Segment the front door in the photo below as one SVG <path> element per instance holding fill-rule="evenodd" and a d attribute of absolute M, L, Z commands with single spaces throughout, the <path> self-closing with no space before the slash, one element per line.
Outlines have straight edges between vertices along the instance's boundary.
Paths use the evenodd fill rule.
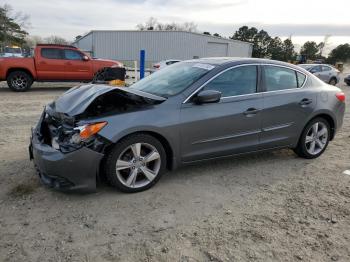
<path fill-rule="evenodd" d="M 84 55 L 80 52 L 76 50 L 68 49 L 64 49 L 65 66 L 66 76 L 67 80 L 90 80 L 93 78 L 92 71 L 92 65 L 91 61 L 87 60 L 87 61 L 83 60 Z"/>
<path fill-rule="evenodd" d="M 287 146 L 291 145 L 297 141 L 304 126 L 303 119 L 307 119 L 312 112 L 316 102 L 316 95 L 309 88 L 302 88 L 307 77 L 302 73 L 288 68 L 269 65 L 265 65 L 262 69 L 264 88 L 263 97 L 262 124 L 262 131 L 260 143 L 260 149 L 264 149 Z"/>
<path fill-rule="evenodd" d="M 205 90 L 216 90 L 222 92 L 222 97 L 220 101 L 216 103 L 210 103 L 198 105 L 190 100 L 182 105 L 180 117 L 182 123 L 180 132 L 181 136 L 181 147 L 182 161 L 187 162 L 216 157 L 258 150 L 259 138 L 261 130 L 261 122 L 262 94 L 257 92 L 258 67 L 254 65 L 247 65 L 232 68 L 223 71 L 205 85 L 200 91 Z"/>

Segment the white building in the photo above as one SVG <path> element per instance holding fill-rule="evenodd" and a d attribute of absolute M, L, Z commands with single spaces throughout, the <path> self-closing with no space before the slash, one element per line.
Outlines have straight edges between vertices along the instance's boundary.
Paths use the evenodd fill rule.
<path fill-rule="evenodd" d="M 132 61 L 139 60 L 140 49 L 144 49 L 146 53 L 146 60 L 147 64 L 168 59 L 177 59 L 182 60 L 206 57 L 251 57 L 252 51 L 252 44 L 245 42 L 196 33 L 181 31 L 140 31 L 132 30 L 128 31 L 98 30 L 94 30 L 72 43 L 82 50 L 89 52 L 93 57 L 118 60 L 127 64 Z"/>

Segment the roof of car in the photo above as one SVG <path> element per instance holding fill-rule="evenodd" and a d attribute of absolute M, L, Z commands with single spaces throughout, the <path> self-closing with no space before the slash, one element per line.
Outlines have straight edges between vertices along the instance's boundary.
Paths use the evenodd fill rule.
<path fill-rule="evenodd" d="M 327 66 L 332 67 L 332 65 L 326 64 L 322 64 L 317 63 L 313 64 L 299 64 L 299 66 Z"/>
<path fill-rule="evenodd" d="M 77 49 L 77 47 L 71 45 L 59 44 L 48 44 L 40 43 L 35 46 L 40 46 L 40 47 L 44 46 L 45 48 L 45 46 L 52 47 L 65 47 L 75 49 Z"/>
<path fill-rule="evenodd" d="M 275 60 L 258 58 L 252 58 L 232 57 L 209 57 L 207 58 L 203 58 L 188 60 L 187 61 L 191 62 L 206 63 L 216 65 L 221 65 L 231 63 L 249 63 L 268 64 L 284 65 L 289 66 L 295 66 L 292 64 Z"/>

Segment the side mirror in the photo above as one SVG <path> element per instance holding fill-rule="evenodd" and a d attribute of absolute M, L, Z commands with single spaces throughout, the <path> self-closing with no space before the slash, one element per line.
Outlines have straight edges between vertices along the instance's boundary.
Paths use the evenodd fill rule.
<path fill-rule="evenodd" d="M 89 61 L 89 57 L 85 55 L 84 55 L 82 59 L 84 61 Z"/>
<path fill-rule="evenodd" d="M 317 71 L 317 69 L 316 68 L 312 68 L 310 71 L 310 73 L 316 73 Z"/>
<path fill-rule="evenodd" d="M 221 96 L 221 92 L 214 90 L 203 90 L 205 91 L 201 91 L 193 98 L 193 102 L 197 104 L 210 103 L 216 103 L 220 101 Z"/>

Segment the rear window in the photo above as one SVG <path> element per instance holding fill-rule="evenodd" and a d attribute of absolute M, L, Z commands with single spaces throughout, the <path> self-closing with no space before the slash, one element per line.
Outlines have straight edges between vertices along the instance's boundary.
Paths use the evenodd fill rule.
<path fill-rule="evenodd" d="M 296 71 L 286 68 L 275 66 L 264 66 L 264 73 L 265 79 L 266 91 L 274 91 L 290 89 L 294 88 L 298 88 L 298 84 Z"/>
<path fill-rule="evenodd" d="M 330 71 L 332 68 L 328 66 L 322 66 L 322 71 Z"/>
<path fill-rule="evenodd" d="M 296 72 L 297 74 L 298 87 L 304 86 L 303 85 L 305 81 L 306 77 L 304 74 L 303 74 L 299 72 Z"/>
<path fill-rule="evenodd" d="M 62 54 L 61 49 L 53 48 L 42 48 L 41 51 L 41 56 L 48 59 L 62 59 Z"/>

